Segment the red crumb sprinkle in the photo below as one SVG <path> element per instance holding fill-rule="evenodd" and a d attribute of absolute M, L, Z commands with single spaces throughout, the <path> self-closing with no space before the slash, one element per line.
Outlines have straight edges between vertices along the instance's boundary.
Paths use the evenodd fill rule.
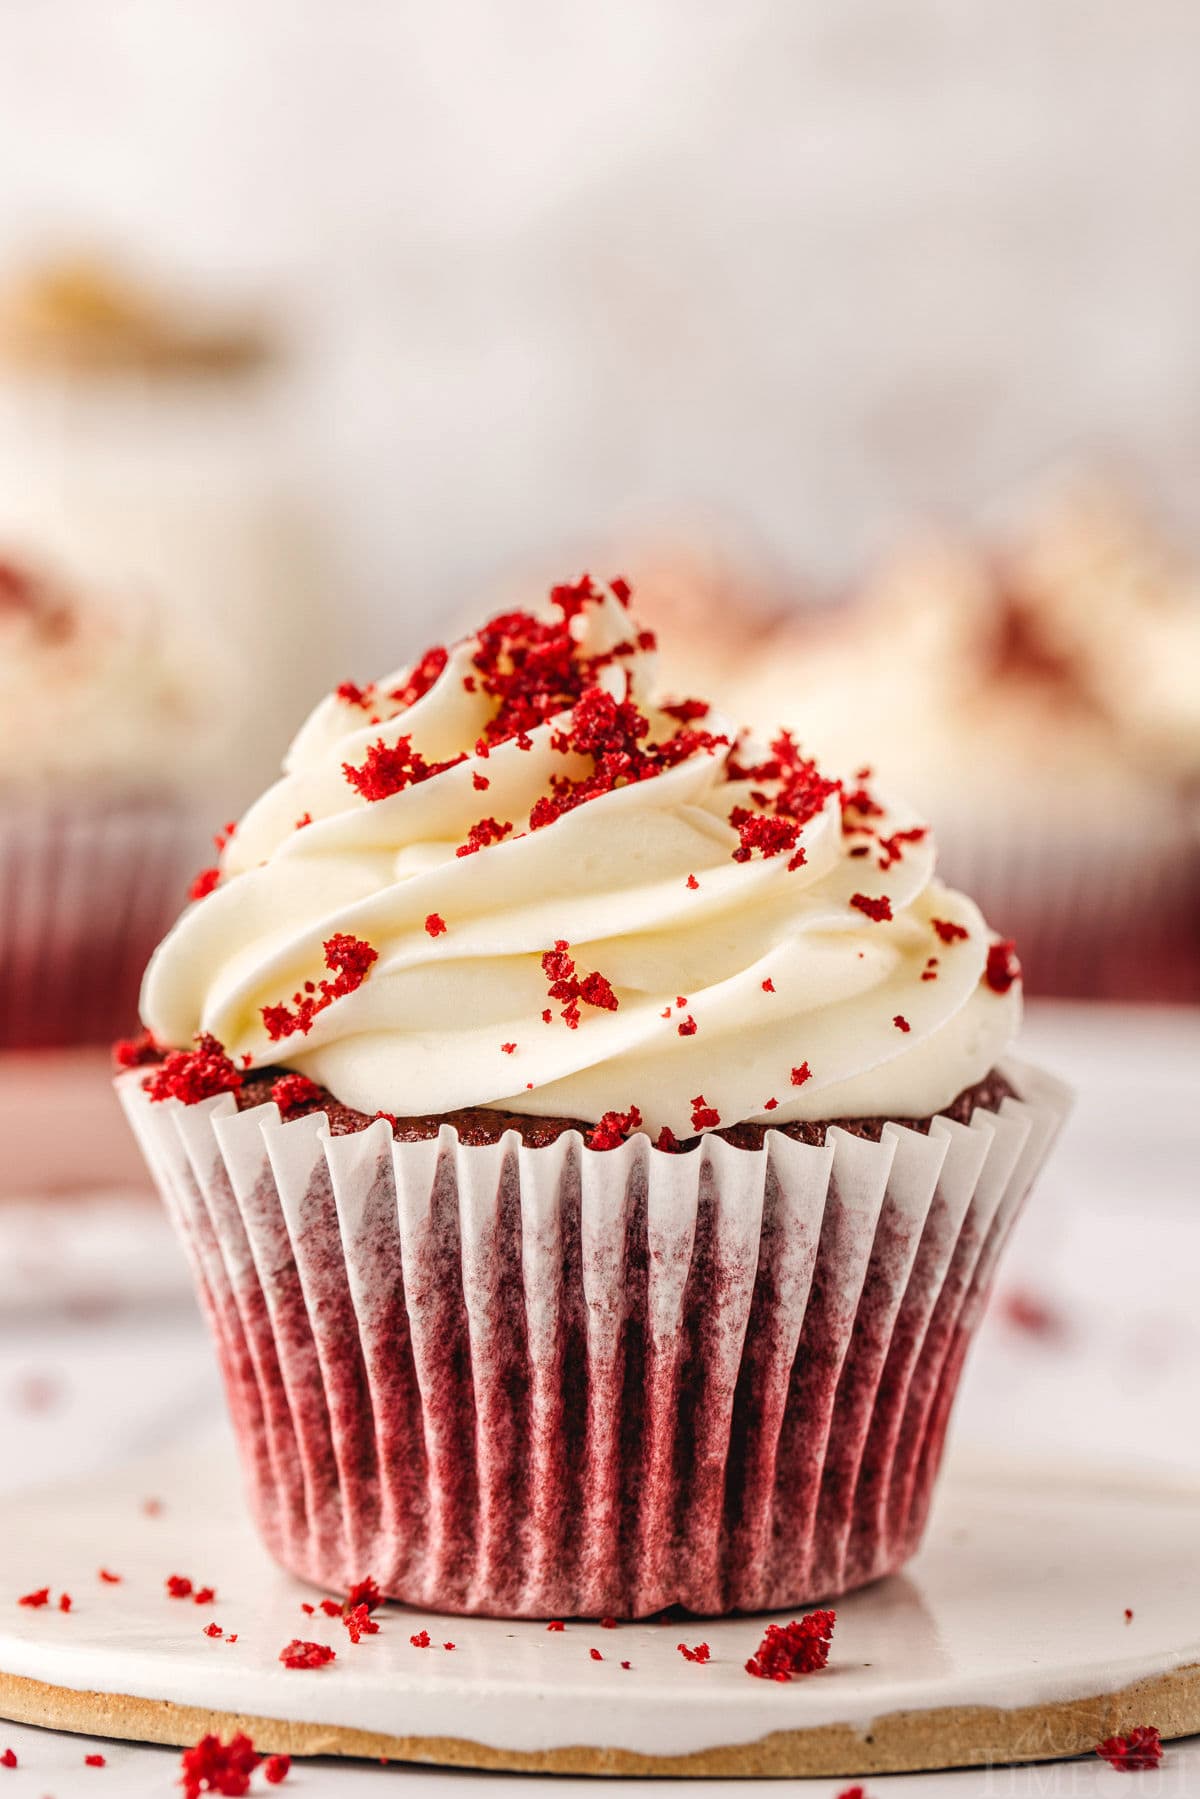
<path fill-rule="evenodd" d="M 301 1608 L 302 1612 L 309 1616 L 315 1615 L 315 1608 L 312 1604 L 305 1602 L 301 1602 Z"/>
<path fill-rule="evenodd" d="M 98 1569 L 98 1577 L 101 1582 L 107 1584 L 120 1584 L 123 1577 L 104 1568 Z"/>
<path fill-rule="evenodd" d="M 620 1667 L 624 1670 L 631 1670 L 631 1662 L 627 1660 L 620 1661 Z"/>
<path fill-rule="evenodd" d="M 112 1047 L 112 1060 L 115 1068 L 126 1069 L 151 1065 L 161 1060 L 162 1051 L 152 1034 L 147 1029 L 134 1038 L 117 1040 Z"/>
<path fill-rule="evenodd" d="M 159 1102 L 174 1098 L 189 1106 L 225 1092 L 235 1092 L 243 1085 L 243 1074 L 230 1059 L 217 1039 L 207 1032 L 195 1036 L 195 1050 L 172 1050 L 157 1068 L 143 1080 L 142 1085 L 152 1101 Z"/>
<path fill-rule="evenodd" d="M 792 1068 L 790 1075 L 790 1084 L 795 1087 L 799 1087 L 805 1084 L 812 1076 L 812 1072 L 808 1062 L 804 1061 L 801 1065 Z"/>
<path fill-rule="evenodd" d="M 47 1605 L 50 1599 L 50 1592 L 49 1587 L 43 1587 L 20 1597 L 17 1602 L 19 1606 L 31 1609 L 39 1609 Z"/>
<path fill-rule="evenodd" d="M 769 1111 L 777 1108 L 779 1102 L 776 1097 L 771 1097 L 764 1101 L 763 1105 L 763 1109 Z"/>
<path fill-rule="evenodd" d="M 336 1000 L 348 995 L 360 986 L 378 958 L 378 952 L 367 942 L 347 933 L 336 933 L 323 944 L 325 963 L 333 977 L 314 984 L 306 983 L 304 991 L 293 994 L 294 1011 L 284 1004 L 264 1006 L 260 1010 L 268 1036 L 273 1043 L 296 1032 L 308 1034 L 317 1015 Z"/>
<path fill-rule="evenodd" d="M 330 1598 L 324 1598 L 319 1602 L 321 1611 L 326 1617 L 341 1618 L 344 1612 L 344 1606 L 337 1601 Z"/>
<path fill-rule="evenodd" d="M 374 703 L 375 692 L 374 683 L 368 683 L 364 688 L 351 681 L 343 681 L 335 690 L 335 697 L 347 704 L 366 710 Z"/>
<path fill-rule="evenodd" d="M 903 1015 L 897 1014 L 892 1019 L 894 1027 L 903 1033 L 908 1033 L 912 1030 L 909 1022 Z"/>
<path fill-rule="evenodd" d="M 100 1753 L 95 1752 L 85 1755 L 84 1760 L 84 1765 L 91 1767 L 102 1768 L 106 1766 L 106 1759 L 104 1755 Z"/>
<path fill-rule="evenodd" d="M 690 873 L 687 878 L 686 885 L 689 890 L 698 890 L 699 886 L 698 880 L 695 875 Z"/>
<path fill-rule="evenodd" d="M 223 1636 L 223 1630 L 221 1626 L 214 1621 L 209 1623 L 205 1628 L 203 1634 L 209 1638 L 219 1638 Z"/>
<path fill-rule="evenodd" d="M 379 1634 L 380 1626 L 370 1615 L 368 1606 L 364 1603 L 353 1607 L 346 1612 L 343 1621 L 353 1644 L 357 1645 L 363 1636 Z"/>
<path fill-rule="evenodd" d="M 64 1592 L 60 1596 L 58 1604 L 58 1609 L 63 1613 L 69 1613 L 72 1609 L 72 1600 L 70 1595 Z"/>
<path fill-rule="evenodd" d="M 678 1034 L 683 1037 L 688 1037 L 696 1034 L 698 1028 L 694 1019 L 690 1014 L 685 1019 L 678 1024 Z"/>
<path fill-rule="evenodd" d="M 490 778 L 475 770 L 472 777 L 473 786 L 476 791 L 486 791 L 490 786 Z"/>
<path fill-rule="evenodd" d="M 706 1641 L 691 1647 L 682 1642 L 677 1645 L 677 1650 L 686 1661 L 703 1664 L 709 1662 L 711 1658 L 711 1651 Z"/>
<path fill-rule="evenodd" d="M 552 1620 L 547 1623 L 546 1628 L 547 1632 L 563 1632 L 565 1629 L 564 1621 Z"/>
<path fill-rule="evenodd" d="M 618 1628 L 617 1620 L 614 1617 L 606 1616 L 599 1620 L 600 1627 L 606 1629 L 614 1629 Z"/>
<path fill-rule="evenodd" d="M 1163 1752 L 1160 1731 L 1154 1726 L 1134 1727 L 1124 1735 L 1114 1735 L 1097 1744 L 1095 1752 L 1119 1772 L 1150 1771 L 1161 1762 Z"/>
<path fill-rule="evenodd" d="M 193 1597 L 195 1604 L 203 1606 L 210 1604 L 216 1599 L 216 1589 L 208 1585 L 196 1589 Z"/>
<path fill-rule="evenodd" d="M 283 1076 L 272 1084 L 271 1097 L 284 1115 L 321 1098 L 321 1088 L 307 1076 L 294 1072 Z"/>
<path fill-rule="evenodd" d="M 707 716 L 712 709 L 708 702 L 698 698 L 689 698 L 679 702 L 665 703 L 658 708 L 661 712 L 683 724 L 689 724 Z"/>
<path fill-rule="evenodd" d="M 893 917 L 890 899 L 888 896 L 871 897 L 862 893 L 856 893 L 851 896 L 850 904 L 875 922 L 891 921 Z"/>
<path fill-rule="evenodd" d="M 279 1654 L 279 1661 L 289 1669 L 316 1670 L 332 1662 L 336 1657 L 336 1652 L 330 1646 L 293 1638 Z"/>
<path fill-rule="evenodd" d="M 397 1129 L 397 1115 L 388 1112 L 378 1111 L 372 1117 L 372 1123 L 376 1120 L 384 1120 L 389 1124 L 393 1132 Z"/>
<path fill-rule="evenodd" d="M 562 1002 L 561 1016 L 570 1029 L 578 1028 L 581 1016 L 579 1004 L 584 1003 L 598 1009 L 613 1011 L 619 1008 L 619 1001 L 608 979 L 596 970 L 579 978 L 568 940 L 558 939 L 552 949 L 541 956 L 542 970 L 548 982 L 548 998 Z"/>
<path fill-rule="evenodd" d="M 166 1578 L 165 1586 L 168 1594 L 173 1599 L 182 1599 L 191 1596 L 193 1592 L 193 1583 L 190 1578 L 174 1574 Z"/>
<path fill-rule="evenodd" d="M 307 811 L 294 821 L 294 829 L 298 830 L 307 827 L 313 822 L 311 812 Z"/>
<path fill-rule="evenodd" d="M 1124 1619 L 1127 1624 L 1133 1620 L 1134 1614 L 1132 1608 L 1124 1608 Z"/>
<path fill-rule="evenodd" d="M 501 822 L 492 817 L 487 817 L 480 820 L 470 828 L 466 841 L 458 846 L 455 853 L 457 857 L 464 857 L 501 841 L 512 832 L 513 826 L 511 821 Z"/>
<path fill-rule="evenodd" d="M 342 771 L 346 780 L 364 800 L 375 804 L 445 771 L 466 759 L 466 752 L 445 761 L 430 763 L 413 747 L 411 737 L 403 734 L 390 746 L 381 738 L 370 746 L 361 766 L 343 763 Z"/>
<path fill-rule="evenodd" d="M 763 993 L 775 994 L 776 990 L 772 979 L 768 977 L 762 981 L 761 986 Z"/>
<path fill-rule="evenodd" d="M 617 1147 L 625 1141 L 629 1134 L 640 1129 L 643 1117 L 635 1104 L 626 1112 L 610 1111 L 604 1114 L 589 1133 L 586 1142 L 587 1148 L 595 1150 L 609 1150 Z"/>
<path fill-rule="evenodd" d="M 220 868 L 214 865 L 201 869 L 193 879 L 188 888 L 188 898 L 192 901 L 198 901 L 209 895 L 218 885 L 220 878 Z"/>
<path fill-rule="evenodd" d="M 429 649 L 410 672 L 404 685 L 392 691 L 389 697 L 406 709 L 411 706 L 429 691 L 443 673 L 448 660 L 448 650 L 440 645 Z"/>
<path fill-rule="evenodd" d="M 450 1640 L 442 1644 L 443 1651 L 452 1652 L 456 1650 L 456 1644 Z"/>
<path fill-rule="evenodd" d="M 350 1589 L 345 1602 L 348 1609 L 364 1604 L 370 1612 L 382 1603 L 383 1597 L 380 1587 L 372 1577 L 368 1576 L 353 1585 Z"/>
<path fill-rule="evenodd" d="M 507 1042 L 500 1045 L 501 1049 L 503 1053 L 510 1055 L 516 1053 L 517 1045 L 515 1042 Z"/>
<path fill-rule="evenodd" d="M 598 1662 L 603 1660 L 603 1655 L 596 1647 L 590 1647 L 589 1654 L 591 1659 Z"/>
<path fill-rule="evenodd" d="M 217 1735 L 208 1734 L 182 1755 L 180 1784 L 186 1799 L 200 1799 L 203 1794 L 223 1795 L 238 1799 L 250 1791 L 251 1777 L 260 1763 L 251 1738 L 239 1732 L 225 1745 Z"/>
<path fill-rule="evenodd" d="M 238 1640 L 238 1633 L 232 1633 L 225 1638 L 225 1640 L 227 1645 L 235 1644 Z"/>
<path fill-rule="evenodd" d="M 755 1653 L 745 1664 L 746 1671 L 755 1677 L 785 1682 L 796 1676 L 814 1672 L 826 1666 L 837 1613 L 832 1610 L 816 1610 L 784 1626 L 769 1625 Z"/>
<path fill-rule="evenodd" d="M 860 1784 L 842 1790 L 834 1799 L 868 1799 L 865 1788 Z"/>
<path fill-rule="evenodd" d="M 423 1629 L 416 1633 L 410 1636 L 410 1644 L 415 1647 L 425 1649 L 431 1647 L 431 1639 L 427 1629 Z"/>
<path fill-rule="evenodd" d="M 15 1752 L 9 1747 L 4 1750 L 0 1757 L 0 1766 L 12 1769 L 18 1767 L 18 1759 Z"/>
<path fill-rule="evenodd" d="M 425 919 L 424 929 L 432 939 L 446 933 L 447 927 L 445 920 L 439 913 L 431 912 Z"/>
<path fill-rule="evenodd" d="M 940 940 L 946 944 L 967 939 L 969 935 L 967 928 L 953 921 L 936 918 L 932 918 L 931 923 Z"/>
<path fill-rule="evenodd" d="M 267 1758 L 262 1767 L 263 1777 L 268 1784 L 275 1785 L 281 1784 L 287 1776 L 291 1767 L 291 1759 L 288 1755 L 277 1754 Z"/>
<path fill-rule="evenodd" d="M 164 1508 L 163 1503 L 160 1499 L 151 1497 L 143 1501 L 142 1508 L 143 1515 L 150 1517 L 156 1517 L 162 1515 Z"/>
<path fill-rule="evenodd" d="M 679 1141 L 675 1134 L 668 1126 L 664 1125 L 656 1138 L 654 1147 L 662 1152 L 673 1153 L 679 1149 Z"/>
<path fill-rule="evenodd" d="M 691 1122 L 696 1132 L 717 1127 L 720 1123 L 720 1115 L 718 1110 L 709 1106 L 702 1095 L 695 1096 L 692 1102 Z"/>
<path fill-rule="evenodd" d="M 991 944 L 989 948 L 984 978 L 988 987 L 997 994 L 1005 994 L 1021 976 L 1021 967 L 1015 952 L 1014 940 L 1005 940 Z"/>
<path fill-rule="evenodd" d="M 1054 1304 L 1028 1288 L 1008 1290 L 1000 1299 L 999 1312 L 1004 1321 L 1014 1328 L 1033 1336 L 1049 1340 L 1064 1338 L 1070 1333 L 1066 1317 Z"/>

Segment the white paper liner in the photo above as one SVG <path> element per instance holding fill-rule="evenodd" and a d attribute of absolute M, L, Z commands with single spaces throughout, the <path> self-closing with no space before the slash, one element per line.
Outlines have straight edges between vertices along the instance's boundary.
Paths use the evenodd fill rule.
<path fill-rule="evenodd" d="M 757 1152 L 708 1137 L 689 1155 L 662 1154 L 639 1136 L 615 1151 L 590 1152 L 575 1132 L 534 1150 L 509 1131 L 496 1146 L 464 1147 L 449 1126 L 429 1142 L 394 1144 L 387 1123 L 332 1138 L 322 1113 L 284 1124 L 273 1104 L 238 1113 L 231 1095 L 193 1106 L 149 1102 L 134 1071 L 117 1088 L 187 1249 L 217 1344 L 256 1518 L 269 1547 L 288 1568 L 336 1593 L 370 1573 L 389 1595 L 422 1606 L 514 1616 L 645 1616 L 675 1603 L 698 1613 L 771 1610 L 834 1594 L 899 1567 L 920 1541 L 960 1367 L 1012 1221 L 1070 1105 L 1065 1087 L 1025 1064 L 1003 1068 L 1020 1094 L 962 1124 L 938 1117 L 925 1135 L 889 1122 L 878 1144 L 833 1127 L 822 1149 L 771 1132 Z"/>
<path fill-rule="evenodd" d="M 171 800 L 122 803 L 85 795 L 76 806 L 57 799 L 44 805 L 28 799 L 0 805 L 0 1047 L 30 1047 L 105 1042 L 136 1028 L 138 989 L 147 958 L 183 903 L 196 852 L 197 830 L 185 809 Z"/>

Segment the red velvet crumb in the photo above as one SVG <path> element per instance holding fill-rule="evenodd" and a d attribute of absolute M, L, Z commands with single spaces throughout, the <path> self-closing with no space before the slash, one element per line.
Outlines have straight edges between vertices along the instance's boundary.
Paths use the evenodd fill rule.
<path fill-rule="evenodd" d="M 768 977 L 762 981 L 761 986 L 763 992 L 773 994 L 777 991 L 776 990 L 772 979 Z"/>
<path fill-rule="evenodd" d="M 322 1090 L 307 1076 L 294 1072 L 285 1075 L 271 1085 L 271 1097 L 284 1115 L 321 1098 Z"/>
<path fill-rule="evenodd" d="M 655 1141 L 655 1148 L 663 1152 L 672 1153 L 679 1150 L 679 1141 L 675 1134 L 668 1126 L 664 1125 L 661 1129 Z"/>
<path fill-rule="evenodd" d="M 690 1014 L 685 1019 L 678 1024 L 678 1034 L 683 1037 L 688 1037 L 696 1034 L 698 1028 L 694 1019 Z"/>
<path fill-rule="evenodd" d="M 591 1659 L 598 1662 L 603 1660 L 602 1652 L 594 1647 L 590 1647 L 589 1654 Z"/>
<path fill-rule="evenodd" d="M 764 1101 L 763 1105 L 763 1109 L 769 1111 L 777 1108 L 779 1102 L 774 1096 Z"/>
<path fill-rule="evenodd" d="M 719 1110 L 708 1106 L 702 1094 L 693 1098 L 691 1120 L 694 1130 L 701 1131 L 718 1127 L 721 1123 Z"/>
<path fill-rule="evenodd" d="M 805 1084 L 812 1077 L 812 1072 L 808 1062 L 804 1061 L 800 1066 L 791 1068 L 790 1081 L 792 1086 L 799 1087 Z"/>
<path fill-rule="evenodd" d="M 425 919 L 424 929 L 431 938 L 435 938 L 447 932 L 447 925 L 441 915 L 432 911 Z"/>
<path fill-rule="evenodd" d="M 50 1592 L 49 1587 L 43 1587 L 20 1597 L 17 1602 L 19 1606 L 31 1609 L 39 1609 L 49 1604 Z"/>
<path fill-rule="evenodd" d="M 931 918 L 931 923 L 940 940 L 945 944 L 949 944 L 955 941 L 968 939 L 969 933 L 967 928 L 953 921 L 935 918 Z"/>
<path fill-rule="evenodd" d="M 911 1025 L 903 1015 L 896 1014 L 892 1020 L 894 1027 L 903 1033 L 909 1033 L 911 1030 Z"/>
<path fill-rule="evenodd" d="M 243 1075 L 226 1054 L 222 1045 L 208 1032 L 195 1036 L 195 1050 L 171 1050 L 160 1065 L 144 1079 L 142 1085 L 152 1101 L 160 1102 L 174 1097 L 188 1106 L 226 1092 L 235 1092 L 243 1085 Z"/>
<path fill-rule="evenodd" d="M 626 1112 L 610 1111 L 604 1114 L 589 1133 L 586 1142 L 588 1148 L 595 1150 L 608 1150 L 620 1146 L 631 1133 L 640 1129 L 643 1117 L 635 1104 Z"/>
<path fill-rule="evenodd" d="M 188 890 L 188 899 L 194 902 L 208 896 L 218 885 L 220 877 L 220 867 L 213 865 L 200 870 L 190 884 Z"/>
<path fill-rule="evenodd" d="M 837 1613 L 832 1610 L 816 1610 L 784 1626 L 769 1625 L 755 1653 L 745 1664 L 746 1671 L 755 1677 L 785 1682 L 796 1676 L 814 1672 L 826 1666 Z"/>
<path fill-rule="evenodd" d="M 336 933 L 323 944 L 325 963 L 334 978 L 306 984 L 305 991 L 293 994 L 294 1011 L 285 1004 L 264 1006 L 260 1010 L 268 1037 L 274 1042 L 297 1032 L 307 1035 L 317 1015 L 336 1000 L 356 990 L 362 984 L 379 954 L 368 942 L 347 933 Z"/>
<path fill-rule="evenodd" d="M 292 1669 L 315 1670 L 324 1666 L 336 1659 L 336 1653 L 330 1646 L 296 1639 L 292 1639 L 281 1652 L 278 1659 L 285 1667 Z"/>
<path fill-rule="evenodd" d="M 343 1621 L 353 1644 L 357 1645 L 363 1636 L 378 1634 L 381 1626 L 370 1616 L 367 1604 L 360 1604 L 346 1611 Z"/>
<path fill-rule="evenodd" d="M 15 1769 L 18 1765 L 18 1759 L 15 1752 L 9 1747 L 4 1750 L 0 1755 L 0 1765 L 6 1768 Z"/>
<path fill-rule="evenodd" d="M 291 1767 L 291 1758 L 284 1754 L 277 1754 L 269 1757 L 262 1766 L 263 1777 L 268 1784 L 275 1785 L 281 1784 L 287 1776 Z"/>
<path fill-rule="evenodd" d="M 541 965 L 548 982 L 548 997 L 562 1002 L 562 1018 L 571 1029 L 579 1028 L 581 1002 L 598 1009 L 614 1011 L 618 1009 L 619 1001 L 608 979 L 596 970 L 579 978 L 567 940 L 557 939 L 553 949 L 544 953 L 541 958 Z"/>
<path fill-rule="evenodd" d="M 60 1596 L 58 1604 L 58 1609 L 63 1613 L 69 1613 L 72 1608 L 72 1600 L 70 1595 L 64 1592 Z"/>
<path fill-rule="evenodd" d="M 203 1633 L 206 1637 L 213 1638 L 219 1638 L 223 1636 L 223 1630 L 221 1626 L 214 1621 L 209 1623 L 205 1628 Z"/>
<path fill-rule="evenodd" d="M 691 1647 L 682 1642 L 677 1645 L 677 1650 L 686 1661 L 703 1664 L 709 1662 L 711 1658 L 710 1647 L 705 1641 Z"/>
<path fill-rule="evenodd" d="M 101 1582 L 107 1584 L 120 1584 L 123 1578 L 118 1574 L 111 1572 L 104 1568 L 98 1569 L 98 1577 Z"/>
<path fill-rule="evenodd" d="M 238 1733 L 225 1745 L 217 1735 L 207 1734 L 193 1747 L 185 1751 L 181 1760 L 181 1785 L 186 1799 L 200 1799 L 203 1794 L 224 1795 L 239 1799 L 250 1791 L 251 1777 L 261 1761 L 249 1736 Z"/>
<path fill-rule="evenodd" d="M 174 1574 L 167 1577 L 165 1583 L 166 1591 L 171 1598 L 182 1599 L 191 1596 L 193 1592 L 193 1583 L 190 1578 Z"/>
<path fill-rule="evenodd" d="M 464 843 L 458 846 L 455 853 L 457 857 L 465 857 L 502 840 L 511 833 L 513 827 L 511 821 L 501 823 L 492 816 L 480 820 L 472 826 Z"/>
<path fill-rule="evenodd" d="M 345 1602 L 347 1607 L 352 1608 L 364 1604 L 370 1612 L 382 1603 L 383 1595 L 376 1581 L 368 1576 L 351 1587 Z"/>
<path fill-rule="evenodd" d="M 427 1629 L 423 1629 L 416 1633 L 410 1636 L 410 1644 L 415 1647 L 425 1649 L 431 1647 L 431 1639 Z"/>
<path fill-rule="evenodd" d="M 564 1621 L 552 1620 L 547 1623 L 546 1628 L 547 1632 L 563 1632 L 565 1629 Z"/>
<path fill-rule="evenodd" d="M 1161 1762 L 1163 1752 L 1160 1731 L 1156 1726 L 1134 1727 L 1124 1735 L 1115 1735 L 1104 1740 L 1096 1745 L 1096 1753 L 1118 1771 L 1126 1772 L 1151 1770 Z"/>
<path fill-rule="evenodd" d="M 151 1033 L 147 1029 L 134 1038 L 118 1040 L 114 1043 L 111 1051 L 114 1068 L 125 1069 L 155 1064 L 161 1059 L 162 1051 Z"/>
<path fill-rule="evenodd" d="M 411 737 L 403 734 L 390 746 L 381 738 L 368 748 L 364 761 L 358 766 L 343 762 L 342 771 L 345 778 L 364 800 L 373 803 L 386 799 L 449 769 L 466 759 L 465 752 L 456 757 L 440 762 L 428 763 L 418 750 L 413 749 Z"/>
<path fill-rule="evenodd" d="M 876 898 L 860 893 L 856 893 L 851 896 L 850 904 L 862 912 L 874 922 L 892 921 L 893 916 L 889 896 L 880 896 Z"/>
<path fill-rule="evenodd" d="M 104 1755 L 96 1752 L 85 1755 L 84 1760 L 84 1765 L 91 1767 L 102 1768 L 106 1766 L 106 1759 Z"/>
<path fill-rule="evenodd" d="M 686 885 L 689 890 L 698 890 L 699 886 L 699 882 L 693 873 L 689 873 L 686 881 Z"/>
<path fill-rule="evenodd" d="M 1021 976 L 1021 967 L 1015 952 L 1015 944 L 1012 939 L 991 944 L 989 948 L 984 978 L 988 987 L 997 994 L 1005 994 Z"/>

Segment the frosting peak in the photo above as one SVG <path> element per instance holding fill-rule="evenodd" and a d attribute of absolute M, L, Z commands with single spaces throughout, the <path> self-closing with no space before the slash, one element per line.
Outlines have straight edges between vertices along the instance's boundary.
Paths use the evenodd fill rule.
<path fill-rule="evenodd" d="M 757 748 L 700 701 L 656 702 L 654 640 L 631 620 L 627 585 L 583 580 L 554 590 L 544 613 L 504 613 L 471 637 L 365 689 L 346 683 L 317 707 L 288 751 L 284 777 L 247 812 L 223 850 L 219 884 L 185 914 L 151 962 L 143 994 L 144 1020 L 162 1043 L 182 1044 L 204 1030 L 250 1067 L 285 1062 L 365 1112 L 439 1113 L 477 1105 L 593 1120 L 617 1112 L 681 1137 L 723 1123 L 934 1112 L 987 1072 L 1016 1033 L 1020 983 L 988 981 L 990 935 L 973 903 L 933 881 L 933 844 L 923 822 L 874 793 L 865 770 L 851 789 L 825 777 L 786 733 Z"/>

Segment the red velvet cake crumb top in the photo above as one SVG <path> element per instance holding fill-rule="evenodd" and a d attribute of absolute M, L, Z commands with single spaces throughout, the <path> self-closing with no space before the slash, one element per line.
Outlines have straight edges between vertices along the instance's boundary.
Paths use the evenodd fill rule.
<path fill-rule="evenodd" d="M 816 1610 L 783 1626 L 769 1624 L 755 1654 L 745 1663 L 746 1671 L 758 1678 L 787 1682 L 796 1676 L 812 1673 L 826 1666 L 837 1613 L 832 1610 Z"/>

